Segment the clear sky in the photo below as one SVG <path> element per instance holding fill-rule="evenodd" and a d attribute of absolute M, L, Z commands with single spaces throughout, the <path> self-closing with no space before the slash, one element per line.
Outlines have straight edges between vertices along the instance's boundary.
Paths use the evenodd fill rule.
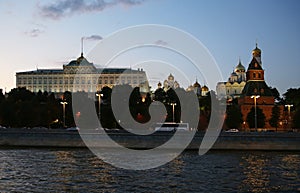
<path fill-rule="evenodd" d="M 85 52 L 91 50 L 99 41 L 117 30 L 134 25 L 145 24 L 161 24 L 173 26 L 191 34 L 200 40 L 209 50 L 214 57 L 222 72 L 225 81 L 238 63 L 239 56 L 246 69 L 251 59 L 251 52 L 255 47 L 256 39 L 262 52 L 262 59 L 266 80 L 269 86 L 276 87 L 282 95 L 289 87 L 300 87 L 299 61 L 300 45 L 300 1 L 296 0 L 212 0 L 102 0 L 63 0 L 59 1 L 17 0 L 0 0 L 0 21 L 1 25 L 0 48 L 1 57 L 0 88 L 7 91 L 15 87 L 15 72 L 33 70 L 37 68 L 62 68 L 62 64 L 76 58 L 80 55 L 80 37 L 91 37 L 85 41 Z M 196 77 L 197 73 L 190 76 Z"/>

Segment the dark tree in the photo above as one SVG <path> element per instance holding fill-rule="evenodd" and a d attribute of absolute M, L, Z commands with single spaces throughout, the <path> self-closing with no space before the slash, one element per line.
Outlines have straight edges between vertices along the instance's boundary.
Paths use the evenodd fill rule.
<path fill-rule="evenodd" d="M 101 97 L 102 101 L 102 104 L 109 104 L 111 103 L 111 99 L 112 89 L 106 86 L 102 88 L 101 93 L 102 94 L 104 95 Z"/>
<path fill-rule="evenodd" d="M 164 102 L 162 103 L 166 102 L 166 92 L 161 88 L 157 89 L 154 93 L 154 100 L 157 101 Z"/>
<path fill-rule="evenodd" d="M 300 109 L 300 88 L 292 88 L 288 89 L 286 93 L 283 94 L 285 103 L 288 104 L 293 104 L 296 109 L 296 111 L 299 107 Z"/>
<path fill-rule="evenodd" d="M 262 110 L 258 107 L 256 108 L 257 112 L 257 127 L 259 128 L 263 128 L 265 125 L 265 119 L 266 119 L 264 114 Z M 253 106 L 247 116 L 246 120 L 248 124 L 250 127 L 251 128 L 255 128 L 255 109 Z"/>
<path fill-rule="evenodd" d="M 65 93 L 64 91 L 63 98 L 60 102 L 65 101 L 63 102 L 67 102 L 67 105 L 65 106 L 66 110 L 65 108 L 66 114 L 65 112 L 66 120 L 66 126 L 70 127 L 74 127 L 75 126 L 74 113 L 76 112 L 73 112 L 72 103 L 72 93 L 68 91 L 66 91 Z"/>
<path fill-rule="evenodd" d="M 179 122 L 180 120 L 180 109 L 181 109 L 180 105 L 180 101 L 175 91 L 171 88 L 166 92 L 166 102 L 165 104 L 167 112 L 167 116 L 166 121 L 169 122 L 173 122 L 174 119 L 174 122 Z M 174 118 L 173 115 L 173 107 L 174 109 Z M 173 106 L 174 104 L 174 108 Z"/>
<path fill-rule="evenodd" d="M 106 86 L 107 87 L 103 87 L 101 91 L 102 96 L 101 99 L 101 103 L 100 112 L 101 116 L 100 118 L 101 126 L 109 129 L 118 127 L 117 126 L 117 122 L 114 116 L 111 105 L 111 101 L 112 89 Z"/>
<path fill-rule="evenodd" d="M 148 122 L 150 120 L 149 107 L 151 103 L 151 98 L 149 94 L 144 92 L 142 96 L 141 92 L 140 94 L 139 87 L 135 87 L 131 93 L 130 95 L 129 102 L 129 106 L 131 115 L 137 122 L 144 123 Z"/>
<path fill-rule="evenodd" d="M 4 101 L 5 99 L 5 97 L 2 91 L 2 89 L 0 89 L 0 103 Z"/>
<path fill-rule="evenodd" d="M 211 94 L 209 91 L 206 96 L 201 96 L 198 98 L 199 102 L 200 115 L 199 119 L 198 130 L 206 130 L 208 127 L 209 122 L 210 118 L 211 110 Z"/>
<path fill-rule="evenodd" d="M 299 109 L 297 110 L 296 111 L 294 114 L 293 119 L 293 127 L 299 129 L 300 129 L 300 109 Z"/>
<path fill-rule="evenodd" d="M 274 98 L 278 101 L 282 101 L 282 97 L 281 99 L 280 94 L 276 88 L 270 87 L 270 89 Z"/>
<path fill-rule="evenodd" d="M 62 117 L 62 109 L 61 105 L 57 99 L 55 97 L 54 93 L 50 93 L 47 98 L 47 104 L 46 102 L 47 110 L 47 115 L 49 127 L 53 128 L 57 128 L 62 127 L 62 123 L 60 122 L 59 124 L 58 120 Z M 45 93 L 44 94 L 45 96 Z"/>
<path fill-rule="evenodd" d="M 8 94 L 8 98 L 6 99 L 11 100 L 15 102 L 20 101 L 28 101 L 32 100 L 35 95 L 30 91 L 25 88 L 21 87 L 23 88 L 15 88 L 11 90 Z"/>
<path fill-rule="evenodd" d="M 276 128 L 277 129 L 279 123 L 280 113 L 280 107 L 279 109 L 278 105 L 276 105 L 272 108 L 272 112 L 271 119 L 270 118 L 269 122 L 271 126 Z"/>
<path fill-rule="evenodd" d="M 7 127 L 12 126 L 14 124 L 15 120 L 15 110 L 16 108 L 14 103 L 12 102 L 14 101 L 8 101 L 6 100 L 2 102 L 0 108 L 0 125 Z"/>
<path fill-rule="evenodd" d="M 231 105 L 227 107 L 227 111 L 226 116 L 225 123 L 228 128 L 240 128 L 241 125 L 243 121 L 242 114 L 240 109 L 238 105 Z"/>

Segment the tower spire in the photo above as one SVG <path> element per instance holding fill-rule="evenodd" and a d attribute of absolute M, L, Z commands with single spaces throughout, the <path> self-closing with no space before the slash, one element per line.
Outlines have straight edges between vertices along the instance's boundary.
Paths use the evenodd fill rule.
<path fill-rule="evenodd" d="M 258 39 L 256 37 L 256 48 L 258 48 Z"/>
<path fill-rule="evenodd" d="M 84 37 L 82 37 L 81 40 L 81 55 L 83 58 L 83 43 Z"/>

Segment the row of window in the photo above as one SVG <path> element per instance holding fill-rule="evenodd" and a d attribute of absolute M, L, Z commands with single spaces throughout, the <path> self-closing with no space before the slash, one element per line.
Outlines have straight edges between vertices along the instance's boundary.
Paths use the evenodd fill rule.
<path fill-rule="evenodd" d="M 261 78 L 261 73 L 255 74 L 257 73 L 253 73 L 253 78 Z M 257 75 L 257 76 L 256 77 L 256 75 Z"/>
<path fill-rule="evenodd" d="M 89 77 L 84 76 L 80 77 L 76 77 L 77 80 L 78 79 L 90 79 L 94 80 L 101 79 L 145 79 L 145 77 L 143 76 L 120 76 L 122 77 L 116 76 L 107 76 L 93 77 Z M 51 79 L 56 80 L 66 80 L 71 79 L 69 80 L 75 79 L 75 77 L 49 77 L 47 76 L 43 77 L 25 76 L 26 77 L 18 76 L 16 77 L 20 80 L 37 80 L 39 81 Z"/>
<path fill-rule="evenodd" d="M 32 92 L 36 92 L 40 91 L 45 92 L 43 91 L 52 92 L 60 92 L 62 93 L 66 91 L 74 91 L 72 90 L 78 91 L 95 92 L 96 90 L 100 90 L 105 86 L 102 86 L 98 88 L 87 86 L 81 86 L 69 87 L 55 86 L 51 87 L 53 86 L 46 87 L 48 86 L 41 87 L 43 86 L 35 87 L 37 86 L 30 86 L 26 88 Z"/>
<path fill-rule="evenodd" d="M 34 79 L 30 78 L 18 78 L 17 82 L 19 85 L 24 84 L 24 85 L 29 84 L 73 84 L 74 82 L 74 78 L 66 79 L 56 79 L 58 78 L 50 79 L 44 79 L 38 78 L 40 79 L 32 78 Z M 120 81 L 118 78 L 115 82 L 115 80 L 111 78 L 109 79 L 105 77 L 106 78 L 99 78 L 98 80 L 98 84 L 120 84 L 118 83 L 126 84 L 124 83 L 130 84 L 132 83 L 137 85 L 138 81 L 137 77 L 133 77 L 133 80 L 130 79 L 132 78 L 127 77 L 127 82 L 126 80 L 123 76 Z M 94 83 L 92 84 L 97 84 L 97 79 L 90 79 L 76 78 L 75 80 L 75 84 L 89 84 Z M 139 83 L 143 82 L 145 78 L 141 77 L 140 76 Z"/>

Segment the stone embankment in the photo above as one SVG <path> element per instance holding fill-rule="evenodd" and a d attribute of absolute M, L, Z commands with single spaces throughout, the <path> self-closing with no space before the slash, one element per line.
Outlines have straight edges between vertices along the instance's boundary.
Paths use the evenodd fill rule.
<path fill-rule="evenodd" d="M 295 132 L 287 133 L 265 132 L 252 132 L 224 133 L 222 132 L 213 146 L 212 149 L 217 150 L 250 150 L 293 151 L 300 151 L 300 133 Z M 55 130 L 39 130 L 17 129 L 0 129 L 0 147 L 62 147 L 73 148 L 86 147 L 86 145 L 77 131 Z M 119 132 L 109 132 L 110 137 L 121 145 L 134 149 L 148 149 L 156 147 L 168 141 L 174 134 L 170 132 L 160 132 L 147 136 L 137 136 L 129 133 Z M 85 139 L 88 139 L 93 142 L 94 146 L 105 147 L 109 147 L 105 136 L 99 132 L 94 131 L 83 134 Z M 194 137 L 187 149 L 191 149 L 198 150 L 202 141 L 205 132 L 198 132 Z"/>

